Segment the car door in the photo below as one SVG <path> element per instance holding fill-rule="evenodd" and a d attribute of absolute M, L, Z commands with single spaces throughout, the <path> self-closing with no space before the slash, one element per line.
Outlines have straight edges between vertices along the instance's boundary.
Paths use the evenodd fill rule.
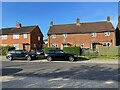
<path fill-rule="evenodd" d="M 60 60 L 65 58 L 64 57 L 65 55 L 63 54 L 65 53 L 60 50 L 56 50 L 56 58 Z"/>
<path fill-rule="evenodd" d="M 15 58 L 17 59 L 21 59 L 21 51 L 20 50 L 16 50 L 15 53 Z"/>

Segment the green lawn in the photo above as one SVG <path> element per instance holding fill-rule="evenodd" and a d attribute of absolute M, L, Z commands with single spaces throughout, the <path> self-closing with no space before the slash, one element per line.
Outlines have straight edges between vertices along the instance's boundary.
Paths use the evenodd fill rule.
<path fill-rule="evenodd" d="M 120 60 L 120 56 L 77 56 L 80 58 L 93 59 L 99 60 L 97 59 L 104 60 Z"/>

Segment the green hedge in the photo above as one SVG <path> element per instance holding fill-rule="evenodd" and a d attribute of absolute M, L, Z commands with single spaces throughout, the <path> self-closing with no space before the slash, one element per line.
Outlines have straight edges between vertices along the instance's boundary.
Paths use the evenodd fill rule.
<path fill-rule="evenodd" d="M 16 49 L 14 48 L 16 47 L 8 46 L 0 46 L 0 55 L 5 55 L 9 52 L 8 51 Z"/>
<path fill-rule="evenodd" d="M 64 47 L 63 49 L 65 52 L 72 53 L 79 55 L 80 55 L 81 51 L 81 48 L 79 47 Z"/>
<path fill-rule="evenodd" d="M 102 46 L 98 48 L 98 49 L 99 54 L 98 52 L 99 56 L 120 56 L 120 46 L 112 46 L 110 47 L 106 46 Z"/>

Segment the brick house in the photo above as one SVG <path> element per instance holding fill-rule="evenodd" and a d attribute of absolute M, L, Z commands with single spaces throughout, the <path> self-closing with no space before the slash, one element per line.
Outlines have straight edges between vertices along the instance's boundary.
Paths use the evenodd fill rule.
<path fill-rule="evenodd" d="M 116 30 L 116 45 L 119 46 L 120 44 L 120 15 L 118 18 L 118 24 Z"/>
<path fill-rule="evenodd" d="M 48 33 L 48 47 L 54 47 L 61 48 L 61 49 L 66 46 L 79 46 L 83 48 L 92 48 L 90 49 L 97 48 L 99 46 L 115 46 L 116 42 L 115 34 L 115 30 L 111 22 L 110 23 L 110 18 L 108 15 L 107 20 L 108 21 L 95 22 L 81 23 L 79 17 L 76 21 L 76 23 L 72 24 L 65 24 L 57 25 L 53 25 L 53 21 L 50 22 L 50 27 Z"/>
<path fill-rule="evenodd" d="M 4 28 L 0 29 L 2 32 L 2 34 L 0 35 L 2 42 L 1 46 L 8 46 L 6 45 L 10 46 L 14 46 L 16 49 L 20 50 L 24 49 L 28 51 L 32 50 L 36 50 L 42 48 L 43 39 L 43 35 L 39 27 L 37 26 L 23 26 L 19 23 L 17 23 L 15 28 Z"/>

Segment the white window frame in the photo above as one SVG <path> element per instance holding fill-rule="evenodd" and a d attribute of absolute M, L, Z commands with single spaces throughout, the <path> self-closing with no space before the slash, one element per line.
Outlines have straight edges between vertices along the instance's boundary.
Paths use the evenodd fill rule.
<path fill-rule="evenodd" d="M 6 44 L 0 44 L 3 46 L 9 46 Z"/>
<path fill-rule="evenodd" d="M 57 48 L 58 46 L 58 44 L 52 44 L 53 49 L 54 48 Z M 53 48 L 53 46 L 54 46 L 54 47 Z"/>
<path fill-rule="evenodd" d="M 40 36 L 38 36 L 38 41 L 40 41 Z"/>
<path fill-rule="evenodd" d="M 62 34 L 63 39 L 64 38 L 67 38 L 67 34 Z"/>
<path fill-rule="evenodd" d="M 13 34 L 13 39 L 19 39 L 19 34 Z"/>
<path fill-rule="evenodd" d="M 84 43 L 80 44 L 80 47 L 83 48 L 84 47 Z"/>
<path fill-rule="evenodd" d="M 103 45 L 104 47 L 104 45 L 107 46 L 108 46 L 108 43 L 109 43 L 109 47 L 110 45 L 111 47 L 110 42 L 106 42 L 104 42 Z"/>
<path fill-rule="evenodd" d="M 56 34 L 54 34 L 53 33 L 52 38 L 56 38 Z"/>
<path fill-rule="evenodd" d="M 105 37 L 106 36 L 110 36 L 110 32 L 104 32 Z"/>
<path fill-rule="evenodd" d="M 6 40 L 7 39 L 7 35 L 2 35 L 1 38 L 2 40 Z"/>
<path fill-rule="evenodd" d="M 13 44 L 13 45 L 17 51 L 18 49 L 19 51 L 19 46 L 21 45 L 17 44 Z"/>
<path fill-rule="evenodd" d="M 96 37 L 97 35 L 97 33 L 93 32 L 95 33 L 91 33 L 91 35 L 92 37 Z"/>
<path fill-rule="evenodd" d="M 23 34 L 23 38 L 27 38 L 27 34 Z"/>

